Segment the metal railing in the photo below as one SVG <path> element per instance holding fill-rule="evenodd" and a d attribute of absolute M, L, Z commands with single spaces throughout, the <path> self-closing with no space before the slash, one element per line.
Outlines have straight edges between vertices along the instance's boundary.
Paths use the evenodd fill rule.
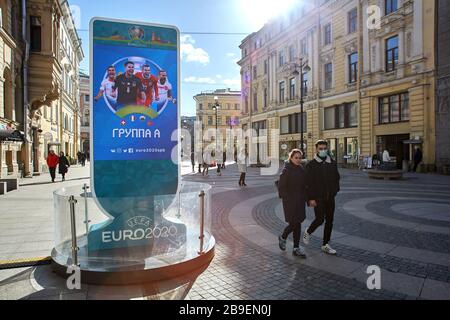
<path fill-rule="evenodd" d="M 71 247 L 72 251 L 72 265 L 75 266 L 79 266 L 78 261 L 78 251 L 79 249 L 77 245 L 76 226 L 75 207 L 75 203 L 76 205 L 77 201 L 73 195 L 69 197 L 70 209 L 71 229 L 71 235 L 72 243 Z"/>
<path fill-rule="evenodd" d="M 205 236 L 204 234 L 205 206 L 205 192 L 202 190 L 199 195 L 200 201 L 200 237 L 199 235 L 200 243 L 200 248 L 199 255 L 201 255 L 205 254 L 204 248 L 204 240 Z"/>

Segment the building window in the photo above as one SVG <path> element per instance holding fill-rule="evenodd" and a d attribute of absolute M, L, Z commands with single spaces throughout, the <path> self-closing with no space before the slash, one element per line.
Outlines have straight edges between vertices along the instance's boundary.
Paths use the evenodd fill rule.
<path fill-rule="evenodd" d="M 222 125 L 222 117 L 221 116 L 217 116 L 216 121 L 217 119 L 217 125 L 220 125 L 218 126 Z"/>
<path fill-rule="evenodd" d="M 230 116 L 226 116 L 226 125 L 231 126 L 232 125 L 231 121 L 231 117 Z"/>
<path fill-rule="evenodd" d="M 268 89 L 266 88 L 264 88 L 264 108 L 266 108 L 269 106 L 267 105 L 268 99 Z"/>
<path fill-rule="evenodd" d="M 268 61 L 266 60 L 264 60 L 264 74 L 266 75 L 268 72 Z"/>
<path fill-rule="evenodd" d="M 240 105 L 238 104 L 233 105 L 235 106 L 235 110 L 239 110 L 240 109 Z"/>
<path fill-rule="evenodd" d="M 301 133 L 302 129 L 301 123 L 302 118 L 301 113 L 296 113 L 288 116 L 281 117 L 280 120 L 280 130 L 281 134 L 294 134 Z M 307 114 L 305 111 L 303 114 L 303 133 L 307 132 Z"/>
<path fill-rule="evenodd" d="M 253 79 L 256 79 L 257 77 L 257 66 L 255 66 L 257 65 L 253 66 Z"/>
<path fill-rule="evenodd" d="M 90 95 L 85 95 L 85 102 L 90 102 Z"/>
<path fill-rule="evenodd" d="M 284 50 L 281 50 L 279 53 L 279 65 L 280 67 L 284 65 L 285 63 L 285 55 Z"/>
<path fill-rule="evenodd" d="M 301 54 L 303 55 L 307 55 L 308 54 L 307 43 L 307 39 L 305 38 L 303 38 L 300 43 L 301 50 Z"/>
<path fill-rule="evenodd" d="M 332 78 L 333 74 L 332 69 L 332 63 L 326 63 L 324 67 L 324 72 L 325 86 L 325 90 L 330 90 L 332 87 Z"/>
<path fill-rule="evenodd" d="M 290 62 L 294 62 L 295 60 L 295 48 L 292 44 L 289 48 L 289 60 Z"/>
<path fill-rule="evenodd" d="M 355 8 L 349 12 L 348 13 L 348 33 L 353 33 L 357 31 L 357 9 Z"/>
<path fill-rule="evenodd" d="M 285 82 L 283 81 L 282 80 L 279 84 L 279 99 L 280 103 L 284 103 L 285 101 Z"/>
<path fill-rule="evenodd" d="M 257 106 L 258 101 L 258 97 L 257 93 L 254 93 L 253 96 L 253 109 L 254 111 L 258 111 L 258 104 Z"/>
<path fill-rule="evenodd" d="M 289 116 L 285 116 L 280 118 L 280 130 L 281 134 L 289 134 Z"/>
<path fill-rule="evenodd" d="M 291 100 L 291 101 L 295 99 L 296 87 L 296 82 L 295 78 L 291 78 L 289 81 L 289 100 Z"/>
<path fill-rule="evenodd" d="M 386 40 L 386 71 L 389 72 L 395 70 L 399 60 L 398 36 L 394 36 Z"/>
<path fill-rule="evenodd" d="M 203 105 L 201 102 L 199 105 L 199 110 L 203 110 Z"/>
<path fill-rule="evenodd" d="M 327 108 L 326 107 L 324 111 L 325 123 L 325 130 L 341 129 L 345 128 L 349 128 L 358 127 L 357 104 L 358 103 L 354 102 L 352 103 L 347 103 Z"/>
<path fill-rule="evenodd" d="M 396 11 L 397 11 L 398 7 L 398 0 L 385 0 L 385 14 L 388 15 Z"/>
<path fill-rule="evenodd" d="M 304 73 L 303 76 L 303 86 L 302 90 L 303 89 L 302 93 L 303 97 L 307 96 L 308 88 L 308 73 Z"/>
<path fill-rule="evenodd" d="M 213 117 L 212 116 L 208 116 L 208 125 L 212 125 L 213 123 Z"/>
<path fill-rule="evenodd" d="M 208 103 L 208 109 L 212 109 L 213 105 L 212 103 Z"/>
<path fill-rule="evenodd" d="M 328 23 L 324 28 L 324 45 L 328 45 L 331 44 L 332 35 L 331 24 L 332 23 Z"/>
<path fill-rule="evenodd" d="M 350 55 L 349 56 L 349 83 L 354 83 L 357 81 L 358 63 L 358 53 L 354 53 Z"/>
<path fill-rule="evenodd" d="M 409 93 L 403 93 L 379 98 L 379 111 L 378 109 L 379 118 L 378 120 L 379 124 L 395 123 L 398 122 L 409 121 Z"/>
<path fill-rule="evenodd" d="M 30 50 L 33 52 L 40 52 L 41 50 L 41 18 L 36 16 L 30 16 Z"/>

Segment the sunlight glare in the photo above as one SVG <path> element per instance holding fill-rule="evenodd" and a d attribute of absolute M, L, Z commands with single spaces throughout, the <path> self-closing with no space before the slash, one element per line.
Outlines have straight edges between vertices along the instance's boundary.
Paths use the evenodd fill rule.
<path fill-rule="evenodd" d="M 249 21 L 253 25 L 255 29 L 259 29 L 267 22 L 271 19 L 284 14 L 288 14 L 293 7 L 301 1 L 299 0 L 279 0 L 275 1 L 271 0 L 238 0 L 241 7 L 242 13 Z"/>

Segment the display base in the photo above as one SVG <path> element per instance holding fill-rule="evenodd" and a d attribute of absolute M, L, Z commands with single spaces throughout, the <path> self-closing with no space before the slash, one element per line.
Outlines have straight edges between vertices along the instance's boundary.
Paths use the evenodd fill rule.
<path fill-rule="evenodd" d="M 160 266 L 153 268 L 146 266 L 145 261 L 132 263 L 131 262 L 125 266 L 114 268 L 111 261 L 104 260 L 105 268 L 101 271 L 97 268 L 93 270 L 83 264 L 80 266 L 81 276 L 81 282 L 86 284 L 109 285 L 133 285 L 161 281 L 178 277 L 194 271 L 210 263 L 214 257 L 215 247 L 215 238 L 211 236 L 208 247 L 203 254 L 197 256 L 185 261 L 165 266 Z M 65 259 L 61 257 L 55 249 L 52 250 L 52 269 L 59 275 L 66 278 L 71 275 L 66 272 L 72 263 L 70 259 Z"/>

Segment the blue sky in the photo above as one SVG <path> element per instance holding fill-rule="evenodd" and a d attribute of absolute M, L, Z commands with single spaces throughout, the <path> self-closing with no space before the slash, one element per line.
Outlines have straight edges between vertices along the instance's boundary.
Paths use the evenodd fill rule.
<path fill-rule="evenodd" d="M 245 35 L 227 35 L 193 34 L 193 32 L 210 32 L 243 33 L 248 34 L 258 29 L 263 23 L 260 15 L 256 20 L 254 13 L 250 13 L 249 4 L 258 0 L 190 0 L 152 1 L 86 0 L 69 0 L 70 5 L 79 7 L 80 17 L 74 16 L 75 21 L 80 21 L 79 30 L 79 35 L 82 39 L 85 58 L 81 65 L 82 71 L 89 72 L 89 36 L 88 29 L 90 19 L 96 16 L 164 24 L 175 25 L 182 31 L 181 100 L 181 111 L 183 115 L 195 115 L 195 103 L 192 97 L 201 91 L 221 88 L 240 89 L 240 79 L 239 68 L 236 63 L 239 59 L 241 53 L 238 47 Z"/>

